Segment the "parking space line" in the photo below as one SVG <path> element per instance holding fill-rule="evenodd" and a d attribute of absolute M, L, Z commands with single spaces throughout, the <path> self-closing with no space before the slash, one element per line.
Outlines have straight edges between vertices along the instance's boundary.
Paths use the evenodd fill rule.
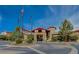
<path fill-rule="evenodd" d="M 46 53 L 36 49 L 35 49 L 31 47 L 27 47 L 30 49 L 40 54 L 46 54 Z"/>

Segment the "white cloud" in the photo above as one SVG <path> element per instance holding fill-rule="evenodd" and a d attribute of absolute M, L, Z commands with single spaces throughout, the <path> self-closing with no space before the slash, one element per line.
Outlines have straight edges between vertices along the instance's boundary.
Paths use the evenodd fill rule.
<path fill-rule="evenodd" d="M 78 7 L 79 6 L 67 5 L 63 5 L 59 8 L 61 8 L 60 12 L 60 16 L 62 19 L 65 18 L 63 19 L 68 18 L 73 14 L 74 14 L 74 13 Z"/>
<path fill-rule="evenodd" d="M 36 21 L 35 21 L 33 25 L 34 25 L 34 28 L 40 27 L 47 28 L 51 26 L 56 26 L 55 22 L 56 23 L 57 22 L 53 20 L 55 19 L 51 18 L 42 18 L 44 19 L 40 19 Z"/>
<path fill-rule="evenodd" d="M 36 27 L 44 27 L 45 28 L 50 26 L 58 26 L 60 25 L 59 22 L 62 22 L 66 18 L 71 21 L 75 28 L 75 29 L 79 29 L 79 12 L 75 10 L 77 10 L 78 6 L 69 6 L 69 5 L 68 6 L 65 5 L 65 6 L 62 5 L 62 6 L 61 5 L 59 9 L 57 8 L 57 6 L 48 6 L 48 10 L 45 11 L 48 13 L 46 14 L 47 16 L 44 18 L 37 20 L 33 23 L 33 28 L 36 28 Z M 32 26 L 30 24 L 27 24 L 27 25 L 25 24 L 25 27 L 28 28 Z M 51 13 L 52 18 L 50 17 L 50 13 Z M 54 17 L 54 15 L 57 16 L 57 17 Z M 57 18 L 59 16 L 59 18 Z M 57 23 L 57 25 L 55 23 Z M 59 18 L 61 18 L 59 19 Z M 56 20 L 54 21 L 54 20 Z M 56 18 L 57 18 L 57 19 Z M 61 20 L 60 20 L 61 19 Z M 63 20 L 62 20 L 63 19 Z M 60 20 L 60 21 L 59 21 Z"/>
<path fill-rule="evenodd" d="M 62 20 L 67 19 L 71 21 L 74 26 L 74 29 L 79 29 L 79 11 L 77 9 L 79 6 L 75 6 L 71 5 L 73 6 L 69 5 L 71 6 L 67 5 L 63 5 L 59 7 L 61 8 L 57 10 L 58 9 L 54 8 L 57 6 L 53 7 L 55 6 L 49 6 L 49 10 L 55 15 L 58 14 L 58 12 L 56 11 L 60 11 L 59 12 L 59 15 L 56 15 L 60 17 L 61 21 L 64 21 Z"/>
<path fill-rule="evenodd" d="M 57 14 L 56 9 L 56 8 L 52 6 L 48 6 L 49 9 L 51 13 L 53 13 L 55 16 Z"/>
<path fill-rule="evenodd" d="M 32 26 L 30 25 L 32 24 L 23 24 L 24 28 L 27 29 Z"/>
<path fill-rule="evenodd" d="M 69 19 L 72 23 L 74 25 L 74 29 L 79 29 L 79 12 L 78 12 L 74 14 L 70 17 L 69 18 Z"/>

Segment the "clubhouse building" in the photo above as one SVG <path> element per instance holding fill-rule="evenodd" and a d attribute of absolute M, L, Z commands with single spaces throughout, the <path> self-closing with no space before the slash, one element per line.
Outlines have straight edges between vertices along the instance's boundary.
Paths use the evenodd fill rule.
<path fill-rule="evenodd" d="M 24 40 L 27 40 L 28 39 L 28 35 L 32 34 L 34 38 L 33 37 L 34 41 L 34 42 L 38 42 L 39 41 L 44 42 L 51 41 L 53 38 L 54 37 L 58 36 L 58 32 L 56 31 L 56 27 L 50 27 L 46 29 L 42 28 L 37 28 L 31 31 L 24 29 L 23 28 Z M 79 30 L 75 30 L 71 32 L 73 33 L 70 35 L 74 36 L 74 35 L 78 36 L 78 43 L 79 41 Z M 0 33 L 0 35 L 5 35 L 9 37 L 10 35 L 11 37 L 12 32 L 4 32 Z"/>
<path fill-rule="evenodd" d="M 23 29 L 24 36 L 25 40 L 27 39 L 28 35 L 32 34 L 34 37 L 34 42 L 40 41 L 44 42 L 49 41 L 52 39 L 52 36 L 57 36 L 58 35 L 56 31 L 56 27 L 50 27 L 47 29 L 41 28 L 37 28 L 31 31 L 30 31 Z"/>

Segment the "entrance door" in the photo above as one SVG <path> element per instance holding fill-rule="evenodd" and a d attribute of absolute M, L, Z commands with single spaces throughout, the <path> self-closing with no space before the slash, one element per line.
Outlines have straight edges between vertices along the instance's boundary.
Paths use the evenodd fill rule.
<path fill-rule="evenodd" d="M 43 35 L 37 35 L 37 41 L 43 41 Z"/>

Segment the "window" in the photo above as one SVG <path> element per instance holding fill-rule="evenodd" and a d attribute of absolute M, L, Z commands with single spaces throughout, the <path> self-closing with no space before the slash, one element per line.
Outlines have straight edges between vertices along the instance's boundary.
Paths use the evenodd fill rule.
<path fill-rule="evenodd" d="M 38 32 L 42 32 L 42 30 L 38 30 Z"/>

